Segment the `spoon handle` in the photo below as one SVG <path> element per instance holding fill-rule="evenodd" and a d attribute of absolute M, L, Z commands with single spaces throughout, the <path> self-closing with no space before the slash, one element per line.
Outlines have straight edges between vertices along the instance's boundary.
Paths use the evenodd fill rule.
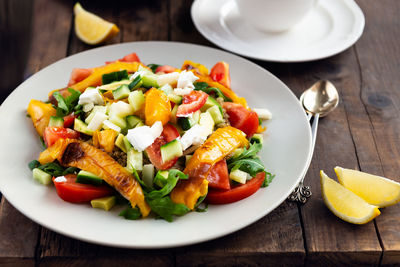
<path fill-rule="evenodd" d="M 288 199 L 292 201 L 296 201 L 302 203 L 306 203 L 308 199 L 312 194 L 310 186 L 304 186 L 304 182 L 305 174 L 304 174 L 301 179 L 298 186 L 295 189 L 289 196 Z M 311 148 L 311 152 L 309 157 L 307 161 L 307 170 L 309 167 L 312 159 L 315 146 L 318 127 L 319 117 L 320 116 L 317 112 L 314 117 L 311 128 L 312 139 Z M 312 116 L 312 115 L 308 114 L 308 119 L 310 120 Z"/>

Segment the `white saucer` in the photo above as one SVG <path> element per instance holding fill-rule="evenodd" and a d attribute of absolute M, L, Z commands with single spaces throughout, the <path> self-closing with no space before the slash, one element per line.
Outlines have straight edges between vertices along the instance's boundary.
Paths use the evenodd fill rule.
<path fill-rule="evenodd" d="M 276 34 L 261 32 L 242 20 L 234 0 L 196 0 L 193 4 L 191 10 L 192 18 L 196 27 L 204 37 L 220 47 L 238 54 L 255 59 L 280 62 L 298 62 L 315 60 L 325 58 L 341 52 L 356 42 L 363 32 L 365 21 L 364 15 L 358 5 L 352 0 L 320 0 L 317 6 L 298 24 L 288 31 Z"/>

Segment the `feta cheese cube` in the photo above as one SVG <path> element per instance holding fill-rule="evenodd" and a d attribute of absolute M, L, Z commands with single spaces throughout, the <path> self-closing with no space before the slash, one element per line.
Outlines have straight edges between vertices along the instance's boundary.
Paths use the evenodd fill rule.
<path fill-rule="evenodd" d="M 179 75 L 179 77 L 177 83 L 177 88 L 173 91 L 178 95 L 185 95 L 190 93 L 194 88 L 193 82 L 197 80 L 198 78 L 192 72 L 184 70 Z"/>
<path fill-rule="evenodd" d="M 96 130 L 100 129 L 104 121 L 107 120 L 108 116 L 101 112 L 96 112 L 88 125 L 88 129 L 92 131 L 96 131 Z"/>
<path fill-rule="evenodd" d="M 268 109 L 262 108 L 254 108 L 253 111 L 257 113 L 258 117 L 263 120 L 270 120 L 272 118 L 272 114 Z"/>
<path fill-rule="evenodd" d="M 128 132 L 126 136 L 128 140 L 137 151 L 140 152 L 144 151 L 146 148 L 153 144 L 154 140 L 161 135 L 163 128 L 162 124 L 159 120 L 152 125 L 152 127 L 146 126 L 137 127 L 133 129 L 128 130 Z"/>
<path fill-rule="evenodd" d="M 196 124 L 191 128 L 183 134 L 183 135 L 179 140 L 182 146 L 182 149 L 185 150 L 188 148 L 192 145 L 200 145 L 204 143 L 207 138 L 208 134 L 208 131 L 206 127 Z"/>
<path fill-rule="evenodd" d="M 171 73 L 158 75 L 157 80 L 157 82 L 160 87 L 166 84 L 173 84 L 177 83 L 179 76 L 180 78 L 180 73 L 178 72 L 173 72 Z"/>
<path fill-rule="evenodd" d="M 85 90 L 79 97 L 79 99 L 78 104 L 81 105 L 90 104 L 90 103 L 94 105 L 97 104 L 97 105 L 101 105 L 104 103 L 103 100 L 102 96 L 99 91 L 98 89 L 88 89 L 90 90 Z"/>

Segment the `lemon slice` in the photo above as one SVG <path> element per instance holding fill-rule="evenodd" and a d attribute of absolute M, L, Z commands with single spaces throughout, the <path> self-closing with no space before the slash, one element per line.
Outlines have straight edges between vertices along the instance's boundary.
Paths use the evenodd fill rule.
<path fill-rule="evenodd" d="M 339 182 L 345 187 L 363 199 L 370 204 L 375 205 L 381 208 L 389 206 L 398 203 L 400 200 L 400 183 L 390 180 L 386 178 L 354 170 L 339 167 L 335 167 L 334 169 L 338 178 Z"/>
<path fill-rule="evenodd" d="M 75 21 L 75 32 L 79 39 L 88 44 L 95 45 L 106 41 L 112 38 L 119 33 L 119 29 L 116 25 L 105 20 L 83 9 L 80 3 L 76 3 L 74 7 Z"/>
<path fill-rule="evenodd" d="M 321 180 L 322 194 L 324 201 L 328 208 L 338 217 L 345 221 L 356 224 L 364 224 L 370 221 L 380 214 L 380 212 L 377 206 L 371 205 L 364 200 L 329 177 L 321 170 L 320 173 Z"/>

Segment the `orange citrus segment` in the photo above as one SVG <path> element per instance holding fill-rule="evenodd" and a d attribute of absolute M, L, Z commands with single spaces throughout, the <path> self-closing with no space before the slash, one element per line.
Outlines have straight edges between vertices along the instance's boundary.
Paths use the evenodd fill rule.
<path fill-rule="evenodd" d="M 116 25 L 105 20 L 83 9 L 79 3 L 76 3 L 74 7 L 75 21 L 75 32 L 79 39 L 88 44 L 95 45 L 109 40 L 115 36 L 119 33 L 119 29 Z"/>
<path fill-rule="evenodd" d="M 364 200 L 329 177 L 321 170 L 320 172 L 322 193 L 323 198 L 326 205 L 335 215 L 345 221 L 355 224 L 364 224 L 370 221 L 380 214 L 380 212 L 377 206 L 371 205 Z"/>
<path fill-rule="evenodd" d="M 398 203 L 400 200 L 400 183 L 390 180 L 386 178 L 370 174 L 355 170 L 347 169 L 339 167 L 335 167 L 335 171 L 339 181 L 342 185 L 363 199 L 370 204 L 375 205 L 379 207 L 384 207 L 392 205 Z"/>

